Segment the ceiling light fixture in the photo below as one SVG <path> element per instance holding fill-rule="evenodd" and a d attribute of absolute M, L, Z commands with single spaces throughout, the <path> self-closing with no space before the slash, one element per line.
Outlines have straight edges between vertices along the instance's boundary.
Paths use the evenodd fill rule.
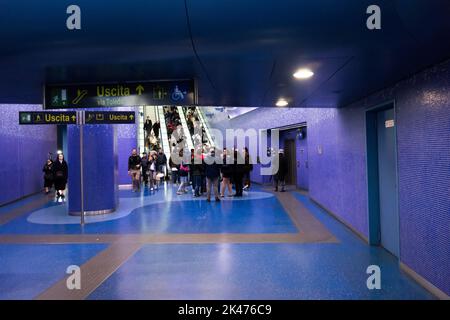
<path fill-rule="evenodd" d="M 284 98 L 280 98 L 276 103 L 276 106 L 279 107 L 284 107 L 288 105 L 288 103 Z"/>
<path fill-rule="evenodd" d="M 313 76 L 314 74 L 310 69 L 306 69 L 304 68 L 296 71 L 293 75 L 296 79 L 307 79 Z"/>

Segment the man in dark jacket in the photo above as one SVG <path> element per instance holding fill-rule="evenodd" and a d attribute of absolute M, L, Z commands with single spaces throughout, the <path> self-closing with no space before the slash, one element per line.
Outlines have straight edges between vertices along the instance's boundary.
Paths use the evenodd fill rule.
<path fill-rule="evenodd" d="M 204 161 L 202 151 L 201 149 L 197 149 L 195 156 L 192 159 L 191 170 L 191 174 L 193 178 L 193 183 L 194 197 L 200 197 L 201 195 L 202 179 L 203 174 L 204 176 Z"/>
<path fill-rule="evenodd" d="M 146 137 L 148 137 L 152 134 L 151 133 L 153 126 L 152 122 L 150 118 L 151 117 L 147 117 L 146 122 L 144 124 L 144 133 L 146 133 Z"/>
<path fill-rule="evenodd" d="M 167 165 L 167 158 L 165 154 L 162 149 L 159 149 L 158 155 L 157 158 L 157 172 L 165 174 L 166 169 Z"/>
<path fill-rule="evenodd" d="M 132 190 L 133 192 L 140 191 L 140 181 L 141 163 L 141 159 L 139 155 L 138 156 L 137 151 L 138 150 L 134 149 L 132 151 L 132 155 L 129 157 L 128 162 L 128 174 L 131 176 L 132 180 Z"/>
<path fill-rule="evenodd" d="M 287 160 L 284 154 L 284 150 L 280 148 L 279 152 L 278 163 L 278 171 L 274 176 L 275 187 L 275 191 L 278 191 L 278 186 L 280 182 L 281 185 L 281 192 L 285 192 L 285 180 L 288 169 L 288 165 Z"/>
<path fill-rule="evenodd" d="M 144 151 L 143 156 L 141 159 L 141 162 L 142 174 L 144 186 L 146 186 L 148 183 L 148 175 L 147 173 L 149 169 L 149 165 L 148 158 L 147 154 Z"/>
<path fill-rule="evenodd" d="M 215 150 L 216 149 L 212 148 L 209 155 L 205 160 L 205 171 L 207 187 L 207 201 L 210 202 L 211 188 L 214 188 L 215 201 L 220 201 L 219 194 L 219 180 L 221 169 L 221 164 L 217 163 L 215 155 Z"/>
<path fill-rule="evenodd" d="M 153 129 L 154 135 L 158 140 L 159 136 L 160 125 L 159 121 L 157 121 L 153 124 Z"/>

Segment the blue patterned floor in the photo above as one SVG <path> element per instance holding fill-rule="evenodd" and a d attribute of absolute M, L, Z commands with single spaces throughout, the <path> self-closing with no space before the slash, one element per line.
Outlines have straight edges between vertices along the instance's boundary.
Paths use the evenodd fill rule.
<path fill-rule="evenodd" d="M 0 245 L 0 300 L 11 299 L 32 299 L 61 279 L 66 275 L 67 267 L 71 265 L 80 265 L 84 263 L 104 249 L 107 245 L 99 244 L 79 245 L 81 244 L 35 245 Z"/>
<path fill-rule="evenodd" d="M 140 194 L 133 193 L 128 190 L 121 191 L 119 206 L 115 213 L 101 217 L 86 217 L 86 224 L 82 231 L 79 225 L 80 217 L 72 217 L 67 214 L 67 204 L 51 202 L 43 207 L 29 214 L 18 218 L 0 228 L 0 234 L 57 234 L 136 233 L 295 233 L 297 230 L 277 199 L 272 194 L 259 190 L 253 190 L 240 199 L 234 198 L 225 198 L 219 203 L 214 202 L 208 203 L 205 198 L 193 198 L 191 194 L 176 196 L 176 188 L 169 185 L 166 189 L 162 189 L 157 192 L 151 192 L 147 189 Z"/>
<path fill-rule="evenodd" d="M 433 299 L 431 295 L 401 271 L 395 258 L 382 248 L 368 246 L 346 227 L 330 216 L 303 195 L 293 192 L 294 197 L 301 203 L 338 238 L 339 243 L 254 243 L 248 244 L 228 243 L 206 244 L 145 244 L 94 291 L 90 294 L 89 299 Z M 8 234 L 51 234 L 110 233 L 114 234 L 181 233 L 295 233 L 297 230 L 277 199 L 258 187 L 242 200 L 229 200 L 218 203 L 208 203 L 204 199 L 193 199 L 189 194 L 177 198 L 172 187 L 154 194 L 144 193 L 140 195 L 121 190 L 121 206 L 113 220 L 90 222 L 82 231 L 78 225 L 65 215 L 64 207 L 59 204 L 50 203 L 10 222 L 0 227 L 0 236 Z M 98 244 L 26 245 L 5 244 L 0 246 L 0 299 L 31 299 L 62 278 L 68 265 L 82 265 L 109 245 Z M 368 290 L 366 286 L 366 267 L 373 264 L 381 267 L 382 290 Z"/>
<path fill-rule="evenodd" d="M 388 255 L 376 250 L 358 249 L 340 244 L 217 244 L 192 245 L 183 244 L 179 245 L 146 245 L 96 290 L 90 295 L 89 299 L 280 299 L 431 299 L 430 295 L 400 272 L 395 260 Z M 380 265 L 382 274 L 382 290 L 369 291 L 366 286 L 366 267 L 373 263 Z"/>
<path fill-rule="evenodd" d="M 306 197 L 297 193 L 293 193 L 329 230 L 339 238 L 340 243 L 332 244 L 258 244 L 146 245 L 129 260 L 113 275 L 88 297 L 91 299 L 287 299 L 433 299 L 433 296 L 417 284 L 399 269 L 397 260 L 382 248 L 368 246 L 347 228 L 319 208 Z M 366 272 L 367 267 L 373 264 L 380 266 L 382 290 L 368 290 L 366 283 L 368 276 Z"/>

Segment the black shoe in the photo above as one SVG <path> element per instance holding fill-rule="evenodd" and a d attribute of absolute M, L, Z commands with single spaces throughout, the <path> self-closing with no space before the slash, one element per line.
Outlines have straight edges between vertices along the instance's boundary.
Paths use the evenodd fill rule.
<path fill-rule="evenodd" d="M 282 192 L 286 192 L 283 188 L 281 191 Z"/>
<path fill-rule="evenodd" d="M 208 197 L 206 200 L 207 202 L 211 202 L 211 201 Z"/>
<path fill-rule="evenodd" d="M 220 202 L 222 200 L 219 198 L 215 198 L 216 203 L 217 202 Z"/>

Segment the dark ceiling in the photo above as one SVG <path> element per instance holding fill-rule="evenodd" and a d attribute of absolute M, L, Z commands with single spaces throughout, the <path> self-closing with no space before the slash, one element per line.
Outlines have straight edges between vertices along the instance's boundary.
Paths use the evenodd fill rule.
<path fill-rule="evenodd" d="M 450 58 L 450 0 L 240 0 L 130 0 L 126 1 L 86 0 L 65 1 L 45 0 L 0 0 L 0 103 L 41 103 L 43 83 L 57 83 L 194 78 L 198 79 L 199 105 L 271 107 L 280 96 L 287 97 L 292 107 L 342 107 L 375 91 L 390 85 L 424 68 Z M 66 29 L 66 9 L 72 3 L 81 7 L 82 30 L 70 31 Z M 373 31 L 366 28 L 367 6 L 377 3 L 381 8 L 382 29 Z M 296 69 L 308 65 L 316 75 L 307 81 L 297 81 L 291 76 Z"/>

